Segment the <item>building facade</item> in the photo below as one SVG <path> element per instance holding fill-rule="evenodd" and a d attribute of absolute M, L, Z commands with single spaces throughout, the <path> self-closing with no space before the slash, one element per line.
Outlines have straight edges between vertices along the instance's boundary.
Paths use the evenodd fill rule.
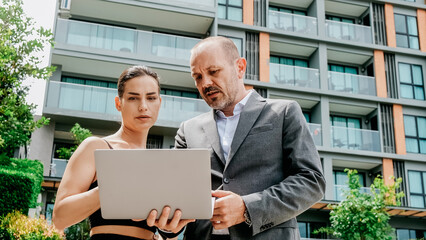
<path fill-rule="evenodd" d="M 44 210 L 48 217 L 53 205 L 54 196 L 67 162 L 57 157 L 56 149 L 74 144 L 68 132 L 76 122 L 99 136 L 105 136 L 114 132 L 120 127 L 120 116 L 114 106 L 117 78 L 125 68 L 134 65 L 148 65 L 161 75 L 163 101 L 158 121 L 150 132 L 148 148 L 172 148 L 179 123 L 210 109 L 199 96 L 190 74 L 189 62 L 190 50 L 200 39 L 219 35 L 231 38 L 248 62 L 245 82 L 247 89 L 256 89 L 264 98 L 296 100 L 301 106 L 320 154 L 328 189 L 323 200 L 298 217 L 302 238 L 328 238 L 323 235 L 313 235 L 311 231 L 328 223 L 329 211 L 325 208 L 327 204 L 340 201 L 342 190 L 346 188 L 345 168 L 357 169 L 366 192 L 377 174 L 383 175 L 388 184 L 392 175 L 403 178 L 402 189 L 406 195 L 401 207 L 389 209 L 392 215 L 391 224 L 396 229 L 399 240 L 426 237 L 426 104 L 425 99 L 426 59 L 426 4 L 424 0 L 371 0 L 301 0 L 297 1 L 285 0 L 63 0 L 58 2 L 54 33 L 56 43 L 51 55 L 51 64 L 57 68 L 46 88 L 43 115 L 51 119 L 51 124 L 34 133 L 29 157 L 43 161 L 45 168 L 45 177 L 43 198 Z"/>

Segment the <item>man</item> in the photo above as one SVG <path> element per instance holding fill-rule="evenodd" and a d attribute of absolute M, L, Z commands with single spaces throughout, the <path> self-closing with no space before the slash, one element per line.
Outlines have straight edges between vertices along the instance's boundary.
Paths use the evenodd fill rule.
<path fill-rule="evenodd" d="M 322 174 L 319 156 L 300 108 L 296 101 L 266 100 L 255 92 L 246 90 L 243 81 L 246 68 L 246 60 L 240 57 L 237 49 L 231 40 L 223 37 L 210 37 L 199 42 L 191 51 L 191 74 L 202 97 L 214 110 L 182 123 L 175 138 L 176 148 L 207 148 L 211 149 L 212 185 L 213 189 L 224 189 L 213 191 L 212 195 L 217 198 L 212 219 L 203 221 L 199 220 L 187 226 L 185 239 L 197 240 L 204 239 L 220 240 L 225 239 L 259 239 L 263 240 L 274 239 L 300 239 L 296 217 L 322 198 L 325 190 L 325 181 Z"/>

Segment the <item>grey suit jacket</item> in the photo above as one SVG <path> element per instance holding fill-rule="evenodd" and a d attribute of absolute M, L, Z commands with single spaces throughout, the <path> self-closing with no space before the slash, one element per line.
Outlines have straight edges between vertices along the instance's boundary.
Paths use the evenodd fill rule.
<path fill-rule="evenodd" d="M 175 138 L 175 147 L 180 148 L 209 148 L 211 152 L 212 182 L 212 188 L 216 190 L 223 182 L 223 189 L 234 192 L 242 196 L 253 224 L 251 228 L 244 223 L 229 228 L 231 239 L 235 240 L 246 239 L 283 239 L 287 240 L 300 239 L 296 217 L 322 198 L 325 190 L 325 182 L 319 156 L 299 105 L 295 101 L 275 100 L 266 100 L 255 92 L 253 92 L 241 113 L 238 125 L 231 146 L 228 161 L 225 161 L 221 147 L 213 111 L 201 115 L 182 123 Z M 199 220 L 188 225 L 185 234 L 185 239 L 204 240 L 209 239 L 213 228 L 209 220 Z"/>

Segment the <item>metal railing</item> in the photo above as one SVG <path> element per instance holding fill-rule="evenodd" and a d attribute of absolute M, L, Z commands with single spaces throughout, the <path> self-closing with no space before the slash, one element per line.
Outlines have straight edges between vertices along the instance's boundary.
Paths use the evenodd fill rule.
<path fill-rule="evenodd" d="M 381 151 L 380 142 L 380 135 L 379 131 L 373 130 L 362 129 L 332 126 L 331 129 L 331 141 L 332 147 L 343 148 L 347 149 L 360 150 L 380 152 Z"/>
<path fill-rule="evenodd" d="M 305 34 L 313 35 L 317 35 L 317 18 L 300 15 L 287 13 L 271 10 L 269 10 L 268 21 L 268 28 L 292 32 L 297 32 Z"/>
<path fill-rule="evenodd" d="M 372 32 L 371 27 L 367 26 L 335 21 L 330 20 L 326 20 L 326 35 L 331 38 L 342 40 L 347 40 L 359 42 L 364 43 L 372 43 Z"/>
<path fill-rule="evenodd" d="M 302 67 L 287 65 L 280 64 L 270 63 L 270 82 L 273 83 L 285 85 L 297 86 L 315 88 L 319 88 L 319 69 L 314 69 Z"/>
<path fill-rule="evenodd" d="M 311 134 L 313 138 L 314 142 L 316 146 L 322 146 L 322 128 L 321 124 L 309 123 L 308 122 L 308 126 Z"/>
<path fill-rule="evenodd" d="M 114 99 L 117 94 L 116 89 L 75 84 L 62 82 L 50 81 L 48 85 L 47 98 L 45 107 L 59 113 L 68 113 L 74 111 L 101 115 L 103 119 L 120 119 L 120 114 L 116 109 Z M 179 127 L 180 123 L 191 118 L 203 113 L 210 111 L 209 107 L 202 99 L 198 99 L 181 97 L 162 95 L 162 104 L 156 124 L 174 127 Z"/>
<path fill-rule="evenodd" d="M 190 55 L 190 51 L 195 44 L 199 42 L 199 39 L 150 32 L 110 26 L 79 21 L 58 19 L 55 35 L 55 41 L 60 44 L 64 44 L 108 51 L 112 51 L 125 53 L 133 55 L 137 58 L 152 56 L 157 57 L 189 61 Z"/>
<path fill-rule="evenodd" d="M 336 72 L 328 71 L 328 81 L 329 89 L 332 90 L 356 94 L 360 94 L 373 96 L 377 96 L 376 89 L 376 82 L 374 77 L 352 74 Z"/>

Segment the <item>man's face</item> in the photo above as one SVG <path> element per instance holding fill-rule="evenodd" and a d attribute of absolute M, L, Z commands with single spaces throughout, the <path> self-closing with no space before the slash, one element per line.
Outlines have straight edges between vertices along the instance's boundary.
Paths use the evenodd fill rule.
<path fill-rule="evenodd" d="M 230 108 L 232 112 L 236 99 L 239 89 L 238 69 L 237 64 L 237 60 L 230 60 L 226 55 L 218 43 L 210 42 L 201 46 L 194 50 L 191 56 L 191 74 L 195 82 L 197 88 L 201 95 L 208 105 L 214 109 L 225 111 Z"/>

